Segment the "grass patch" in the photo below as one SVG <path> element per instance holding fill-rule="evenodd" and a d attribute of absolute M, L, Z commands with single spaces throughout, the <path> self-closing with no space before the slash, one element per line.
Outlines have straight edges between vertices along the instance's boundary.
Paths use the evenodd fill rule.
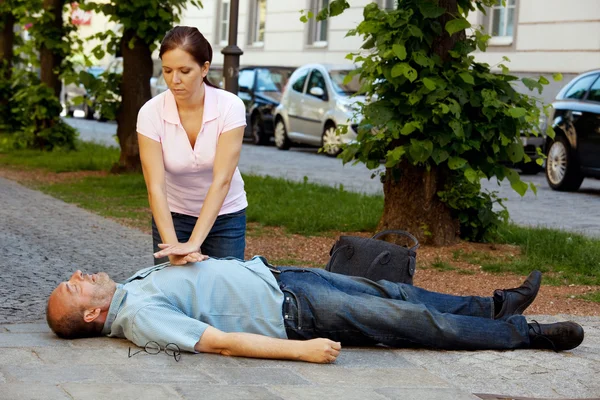
<path fill-rule="evenodd" d="M 433 262 L 432 262 L 430 266 L 435 269 L 439 271 L 452 271 L 457 269 L 451 264 L 442 260 L 438 258 Z"/>
<path fill-rule="evenodd" d="M 594 291 L 596 292 L 589 293 L 582 295 L 576 297 L 578 298 L 593 302 L 600 303 L 600 291 Z"/>
<path fill-rule="evenodd" d="M 50 152 L 45 152 L 37 150 L 18 149 L 13 149 L 8 141 L 0 145 L 0 165 L 9 165 L 29 169 L 40 168 L 55 173 L 81 171 L 108 171 L 119 158 L 119 149 L 112 147 L 106 147 L 98 144 L 86 142 L 77 142 L 77 150 L 73 151 L 69 151 L 62 149 L 56 149 Z"/>
<path fill-rule="evenodd" d="M 383 209 L 383 196 L 365 195 L 305 182 L 298 183 L 270 177 L 261 177 L 250 175 L 244 175 L 249 205 L 247 212 L 248 221 L 273 226 L 284 226 L 288 232 L 306 235 L 314 235 L 332 231 L 373 231 L 376 227 Z"/>

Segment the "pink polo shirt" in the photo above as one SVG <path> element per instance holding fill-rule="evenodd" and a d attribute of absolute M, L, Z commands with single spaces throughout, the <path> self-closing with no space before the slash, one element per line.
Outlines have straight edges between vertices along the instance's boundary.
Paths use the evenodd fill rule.
<path fill-rule="evenodd" d="M 208 191 L 213 181 L 213 167 L 218 139 L 220 134 L 246 125 L 245 106 L 241 99 L 229 92 L 204 85 L 205 91 L 203 123 L 192 150 L 187 134 L 181 124 L 175 99 L 170 90 L 165 91 L 147 102 L 138 112 L 137 132 L 151 139 L 161 143 L 166 176 L 167 201 L 171 212 L 198 217 Z M 228 193 L 221 208 L 219 215 L 237 212 L 248 206 L 243 180 L 236 166 Z"/>

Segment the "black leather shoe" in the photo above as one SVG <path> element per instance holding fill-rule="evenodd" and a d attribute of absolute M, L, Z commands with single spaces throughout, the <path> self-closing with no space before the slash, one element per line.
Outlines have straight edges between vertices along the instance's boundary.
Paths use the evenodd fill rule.
<path fill-rule="evenodd" d="M 496 313 L 494 319 L 505 319 L 516 314 L 522 314 L 525 309 L 534 301 L 540 287 L 542 278 L 542 273 L 534 269 L 520 287 L 512 289 L 498 289 L 494 291 L 493 298 L 495 306 L 501 305 L 500 309 Z"/>
<path fill-rule="evenodd" d="M 529 330 L 530 348 L 535 349 L 551 349 L 557 352 L 559 351 L 568 350 L 575 348 L 581 344 L 584 338 L 584 329 L 578 324 L 571 321 L 547 324 L 539 324 L 536 320 L 528 324 Z"/>

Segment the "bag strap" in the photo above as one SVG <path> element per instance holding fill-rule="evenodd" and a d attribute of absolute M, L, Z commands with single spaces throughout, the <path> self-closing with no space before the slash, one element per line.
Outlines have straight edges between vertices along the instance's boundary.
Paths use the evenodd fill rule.
<path fill-rule="evenodd" d="M 411 234 L 405 231 L 399 230 L 386 230 L 376 233 L 372 238 L 372 239 L 376 239 L 380 237 L 381 236 L 389 234 L 396 234 L 401 236 L 405 236 L 411 239 L 415 244 L 414 246 L 409 249 L 410 250 L 414 252 L 415 251 L 420 247 L 419 243 L 417 239 Z"/>

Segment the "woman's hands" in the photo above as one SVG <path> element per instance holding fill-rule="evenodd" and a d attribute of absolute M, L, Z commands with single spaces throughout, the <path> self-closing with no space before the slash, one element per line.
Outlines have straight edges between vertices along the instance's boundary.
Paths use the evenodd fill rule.
<path fill-rule="evenodd" d="M 208 256 L 202 254 L 199 250 L 198 246 L 188 243 L 165 244 L 163 243 L 158 245 L 161 250 L 153 254 L 155 258 L 160 258 L 168 256 L 169 260 L 172 265 L 184 265 L 188 263 L 198 262 L 206 260 Z"/>

